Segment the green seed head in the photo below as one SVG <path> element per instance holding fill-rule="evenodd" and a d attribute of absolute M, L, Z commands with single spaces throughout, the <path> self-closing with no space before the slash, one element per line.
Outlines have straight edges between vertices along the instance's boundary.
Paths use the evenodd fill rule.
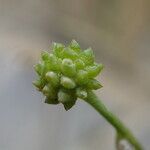
<path fill-rule="evenodd" d="M 34 68 L 38 76 L 37 80 L 33 82 L 34 86 L 40 91 L 42 92 L 45 97 L 45 103 L 52 104 L 56 104 L 61 103 L 63 104 L 65 109 L 67 110 L 71 108 L 75 103 L 77 99 L 78 98 L 85 99 L 87 96 L 87 91 L 91 90 L 95 90 L 101 88 L 102 86 L 95 78 L 101 71 L 103 69 L 103 65 L 102 64 L 98 64 L 94 62 L 94 56 L 93 52 L 91 48 L 85 49 L 87 50 L 82 50 L 79 45 L 75 40 L 71 40 L 73 41 L 66 47 L 62 44 L 58 43 L 53 43 L 52 48 L 52 53 L 50 53 L 46 51 L 42 52 L 40 62 L 34 66 Z"/>

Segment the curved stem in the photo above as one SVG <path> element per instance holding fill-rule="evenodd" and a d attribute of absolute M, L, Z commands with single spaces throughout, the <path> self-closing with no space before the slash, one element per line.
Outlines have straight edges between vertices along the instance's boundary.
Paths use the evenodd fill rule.
<path fill-rule="evenodd" d="M 85 101 L 95 108 L 98 112 L 99 113 L 112 125 L 121 136 L 125 138 L 128 142 L 132 144 L 135 149 L 136 150 L 143 150 L 143 149 L 139 142 L 138 141 L 133 135 L 130 130 L 126 127 L 125 126 L 114 114 L 112 114 L 100 100 L 93 92 L 89 91 L 88 94 L 87 98 L 84 99 Z"/>

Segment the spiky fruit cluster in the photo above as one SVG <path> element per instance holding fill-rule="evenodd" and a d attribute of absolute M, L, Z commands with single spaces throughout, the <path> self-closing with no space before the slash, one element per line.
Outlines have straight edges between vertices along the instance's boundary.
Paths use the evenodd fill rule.
<path fill-rule="evenodd" d="M 53 43 L 52 49 L 52 53 L 50 53 L 46 51 L 42 52 L 41 57 L 39 63 L 35 65 L 35 71 L 36 71 L 38 75 L 38 79 L 35 81 L 33 83 L 39 91 L 41 91 L 45 96 L 45 102 L 49 104 L 55 104 L 62 103 L 67 111 L 69 109 L 76 103 L 77 98 L 85 99 L 87 96 L 87 91 L 91 90 L 95 90 L 101 88 L 101 84 L 94 78 L 102 71 L 103 66 L 102 64 L 98 64 L 94 62 L 94 55 L 92 49 L 90 48 L 87 49 L 82 51 L 78 43 L 74 40 L 72 40 L 72 41 L 69 45 L 65 47 L 63 44 L 57 43 Z"/>

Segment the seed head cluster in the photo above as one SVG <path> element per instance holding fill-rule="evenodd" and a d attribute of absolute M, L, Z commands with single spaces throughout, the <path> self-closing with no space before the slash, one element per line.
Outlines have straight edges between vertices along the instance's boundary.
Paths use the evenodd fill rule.
<path fill-rule="evenodd" d="M 101 71 L 103 69 L 103 65 L 101 64 L 97 64 L 94 60 L 94 56 L 93 52 L 91 48 L 89 48 L 85 50 L 81 50 L 81 49 L 78 43 L 74 40 L 72 40 L 72 41 L 68 46 L 64 46 L 63 44 L 58 43 L 54 43 L 52 44 L 51 53 L 47 52 L 48 51 L 43 51 L 41 55 L 40 61 L 36 64 L 34 68 L 36 72 L 38 75 L 38 79 L 33 82 L 34 86 L 45 95 L 45 103 L 52 104 L 56 104 L 61 103 L 63 104 L 65 109 L 67 110 L 71 108 L 75 103 L 77 99 L 78 98 L 85 99 L 87 96 L 87 92 L 90 90 L 95 90 L 101 88 L 102 86 L 95 78 Z"/>

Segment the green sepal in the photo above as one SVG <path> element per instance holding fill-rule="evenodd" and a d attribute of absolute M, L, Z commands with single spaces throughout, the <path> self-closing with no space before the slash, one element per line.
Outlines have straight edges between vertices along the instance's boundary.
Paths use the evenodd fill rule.
<path fill-rule="evenodd" d="M 66 111 L 67 111 L 72 108 L 75 104 L 75 102 L 77 101 L 74 100 L 64 103 L 63 104 Z"/>
<path fill-rule="evenodd" d="M 58 93 L 58 101 L 62 103 L 63 104 L 66 111 L 70 109 L 72 107 L 73 107 L 77 99 L 77 97 L 74 90 L 72 90 L 60 89 Z"/>
<path fill-rule="evenodd" d="M 46 97 L 45 99 L 45 103 L 50 104 L 58 104 L 59 103 L 57 99 L 58 98 L 53 99 L 50 97 Z"/>

